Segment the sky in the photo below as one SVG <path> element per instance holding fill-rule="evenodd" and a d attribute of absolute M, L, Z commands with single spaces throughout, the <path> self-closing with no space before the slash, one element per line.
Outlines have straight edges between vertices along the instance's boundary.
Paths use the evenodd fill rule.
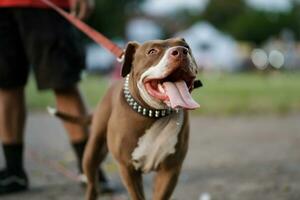
<path fill-rule="evenodd" d="M 152 15 L 167 15 L 177 10 L 184 8 L 189 10 L 198 12 L 204 10 L 209 0 L 147 0 L 142 7 L 145 12 Z"/>
<path fill-rule="evenodd" d="M 271 11 L 285 12 L 291 10 L 292 8 L 292 1 L 294 0 L 245 0 L 248 5 L 254 8 L 262 10 Z"/>
<path fill-rule="evenodd" d="M 192 12 L 198 12 L 198 13 L 204 10 L 209 1 L 210 0 L 148 0 L 143 4 L 142 9 L 147 13 L 153 15 L 167 15 L 177 10 L 184 9 L 182 8 L 187 9 L 191 11 Z M 245 0 L 246 3 L 250 6 L 256 9 L 264 10 L 268 11 L 285 12 L 289 11 L 292 7 L 292 1 L 294 0 Z"/>

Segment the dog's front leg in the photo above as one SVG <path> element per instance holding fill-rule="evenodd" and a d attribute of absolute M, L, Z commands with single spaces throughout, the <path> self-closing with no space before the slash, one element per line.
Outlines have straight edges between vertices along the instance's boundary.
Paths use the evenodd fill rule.
<path fill-rule="evenodd" d="M 154 188 L 153 200 L 169 200 L 175 187 L 177 183 L 178 178 L 180 173 L 180 168 L 182 167 L 176 167 L 172 168 L 167 168 L 169 169 L 163 168 L 159 169 L 156 175 L 154 185 L 155 183 Z"/>
<path fill-rule="evenodd" d="M 142 180 L 142 176 L 141 172 L 135 170 L 131 167 L 125 166 L 121 164 L 120 167 L 120 171 L 122 179 L 123 182 L 132 200 L 145 200 L 143 186 Z"/>

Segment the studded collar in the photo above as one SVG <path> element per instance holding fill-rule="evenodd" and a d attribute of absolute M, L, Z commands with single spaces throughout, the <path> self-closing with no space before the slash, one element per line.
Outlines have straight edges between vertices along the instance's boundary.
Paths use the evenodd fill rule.
<path fill-rule="evenodd" d="M 172 108 L 169 107 L 168 109 L 151 109 L 145 108 L 138 103 L 132 96 L 129 90 L 129 74 L 128 74 L 125 79 L 123 90 L 124 96 L 129 106 L 136 112 L 144 116 L 151 118 L 159 118 L 167 116 L 173 112 Z"/>

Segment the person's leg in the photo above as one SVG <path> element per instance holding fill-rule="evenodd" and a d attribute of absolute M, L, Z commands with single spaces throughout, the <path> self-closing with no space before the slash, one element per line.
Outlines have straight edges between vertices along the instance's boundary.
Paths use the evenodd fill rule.
<path fill-rule="evenodd" d="M 84 46 L 79 43 L 79 36 L 77 31 L 64 19 L 53 10 L 41 9 L 24 9 L 19 12 L 17 18 L 20 22 L 20 29 L 23 34 L 24 40 L 24 46 L 29 60 L 32 65 L 37 84 L 39 90 L 44 90 L 49 89 L 54 90 L 58 109 L 69 114 L 80 115 L 86 115 L 86 110 L 82 98 L 76 85 L 80 81 L 81 73 L 85 66 Z M 79 125 L 68 123 L 64 123 L 77 158 L 80 172 L 82 171 L 81 164 L 82 157 L 88 135 L 88 128 Z M 103 179 L 106 183 L 106 179 Z"/>
<path fill-rule="evenodd" d="M 83 99 L 78 88 L 77 87 L 73 87 L 68 89 L 54 90 L 56 99 L 57 109 L 63 112 L 76 116 L 82 116 L 87 115 L 87 110 L 84 103 Z M 88 127 L 64 121 L 63 124 L 68 134 L 73 148 L 75 152 L 76 156 L 78 160 L 78 165 L 80 173 L 82 173 L 82 159 L 85 146 L 87 141 L 88 135 Z"/>
<path fill-rule="evenodd" d="M 24 91 L 23 87 L 15 89 L 0 89 L 0 139 L 2 142 L 2 144 L 6 165 L 5 169 L 0 171 L 0 195 L 23 190 L 27 189 L 28 185 L 28 180 L 24 170 L 23 161 L 23 137 L 26 114 L 25 111 L 25 102 Z"/>
<path fill-rule="evenodd" d="M 26 115 L 25 110 L 25 106 L 24 87 L 26 83 L 28 75 L 28 61 L 23 46 L 21 37 L 18 29 L 18 25 L 14 18 L 14 10 L 10 8 L 0 8 L 1 15 L 0 16 L 0 140 L 4 155 L 5 163 L 5 168 L 0 170 L 0 195 L 20 191 L 28 188 L 28 182 L 23 165 L 23 139 L 25 119 Z"/>
<path fill-rule="evenodd" d="M 72 88 L 60 90 L 54 90 L 56 99 L 57 109 L 62 112 L 67 113 L 74 116 L 84 116 L 88 114 L 84 102 L 83 98 L 77 86 Z M 63 123 L 66 130 L 68 134 L 73 148 L 77 158 L 79 171 L 82 175 L 83 172 L 82 167 L 82 161 L 85 148 L 87 142 L 88 134 L 88 127 L 64 121 Z M 101 185 L 101 192 L 111 192 L 112 190 L 103 171 L 99 168 L 98 174 L 98 178 Z"/>

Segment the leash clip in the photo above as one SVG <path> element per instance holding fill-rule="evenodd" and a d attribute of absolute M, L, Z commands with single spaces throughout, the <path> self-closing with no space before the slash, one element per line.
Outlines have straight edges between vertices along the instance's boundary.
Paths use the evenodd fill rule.
<path fill-rule="evenodd" d="M 118 57 L 117 56 L 117 60 L 120 64 L 121 63 L 124 61 L 124 56 L 125 58 L 124 50 L 121 55 Z"/>

